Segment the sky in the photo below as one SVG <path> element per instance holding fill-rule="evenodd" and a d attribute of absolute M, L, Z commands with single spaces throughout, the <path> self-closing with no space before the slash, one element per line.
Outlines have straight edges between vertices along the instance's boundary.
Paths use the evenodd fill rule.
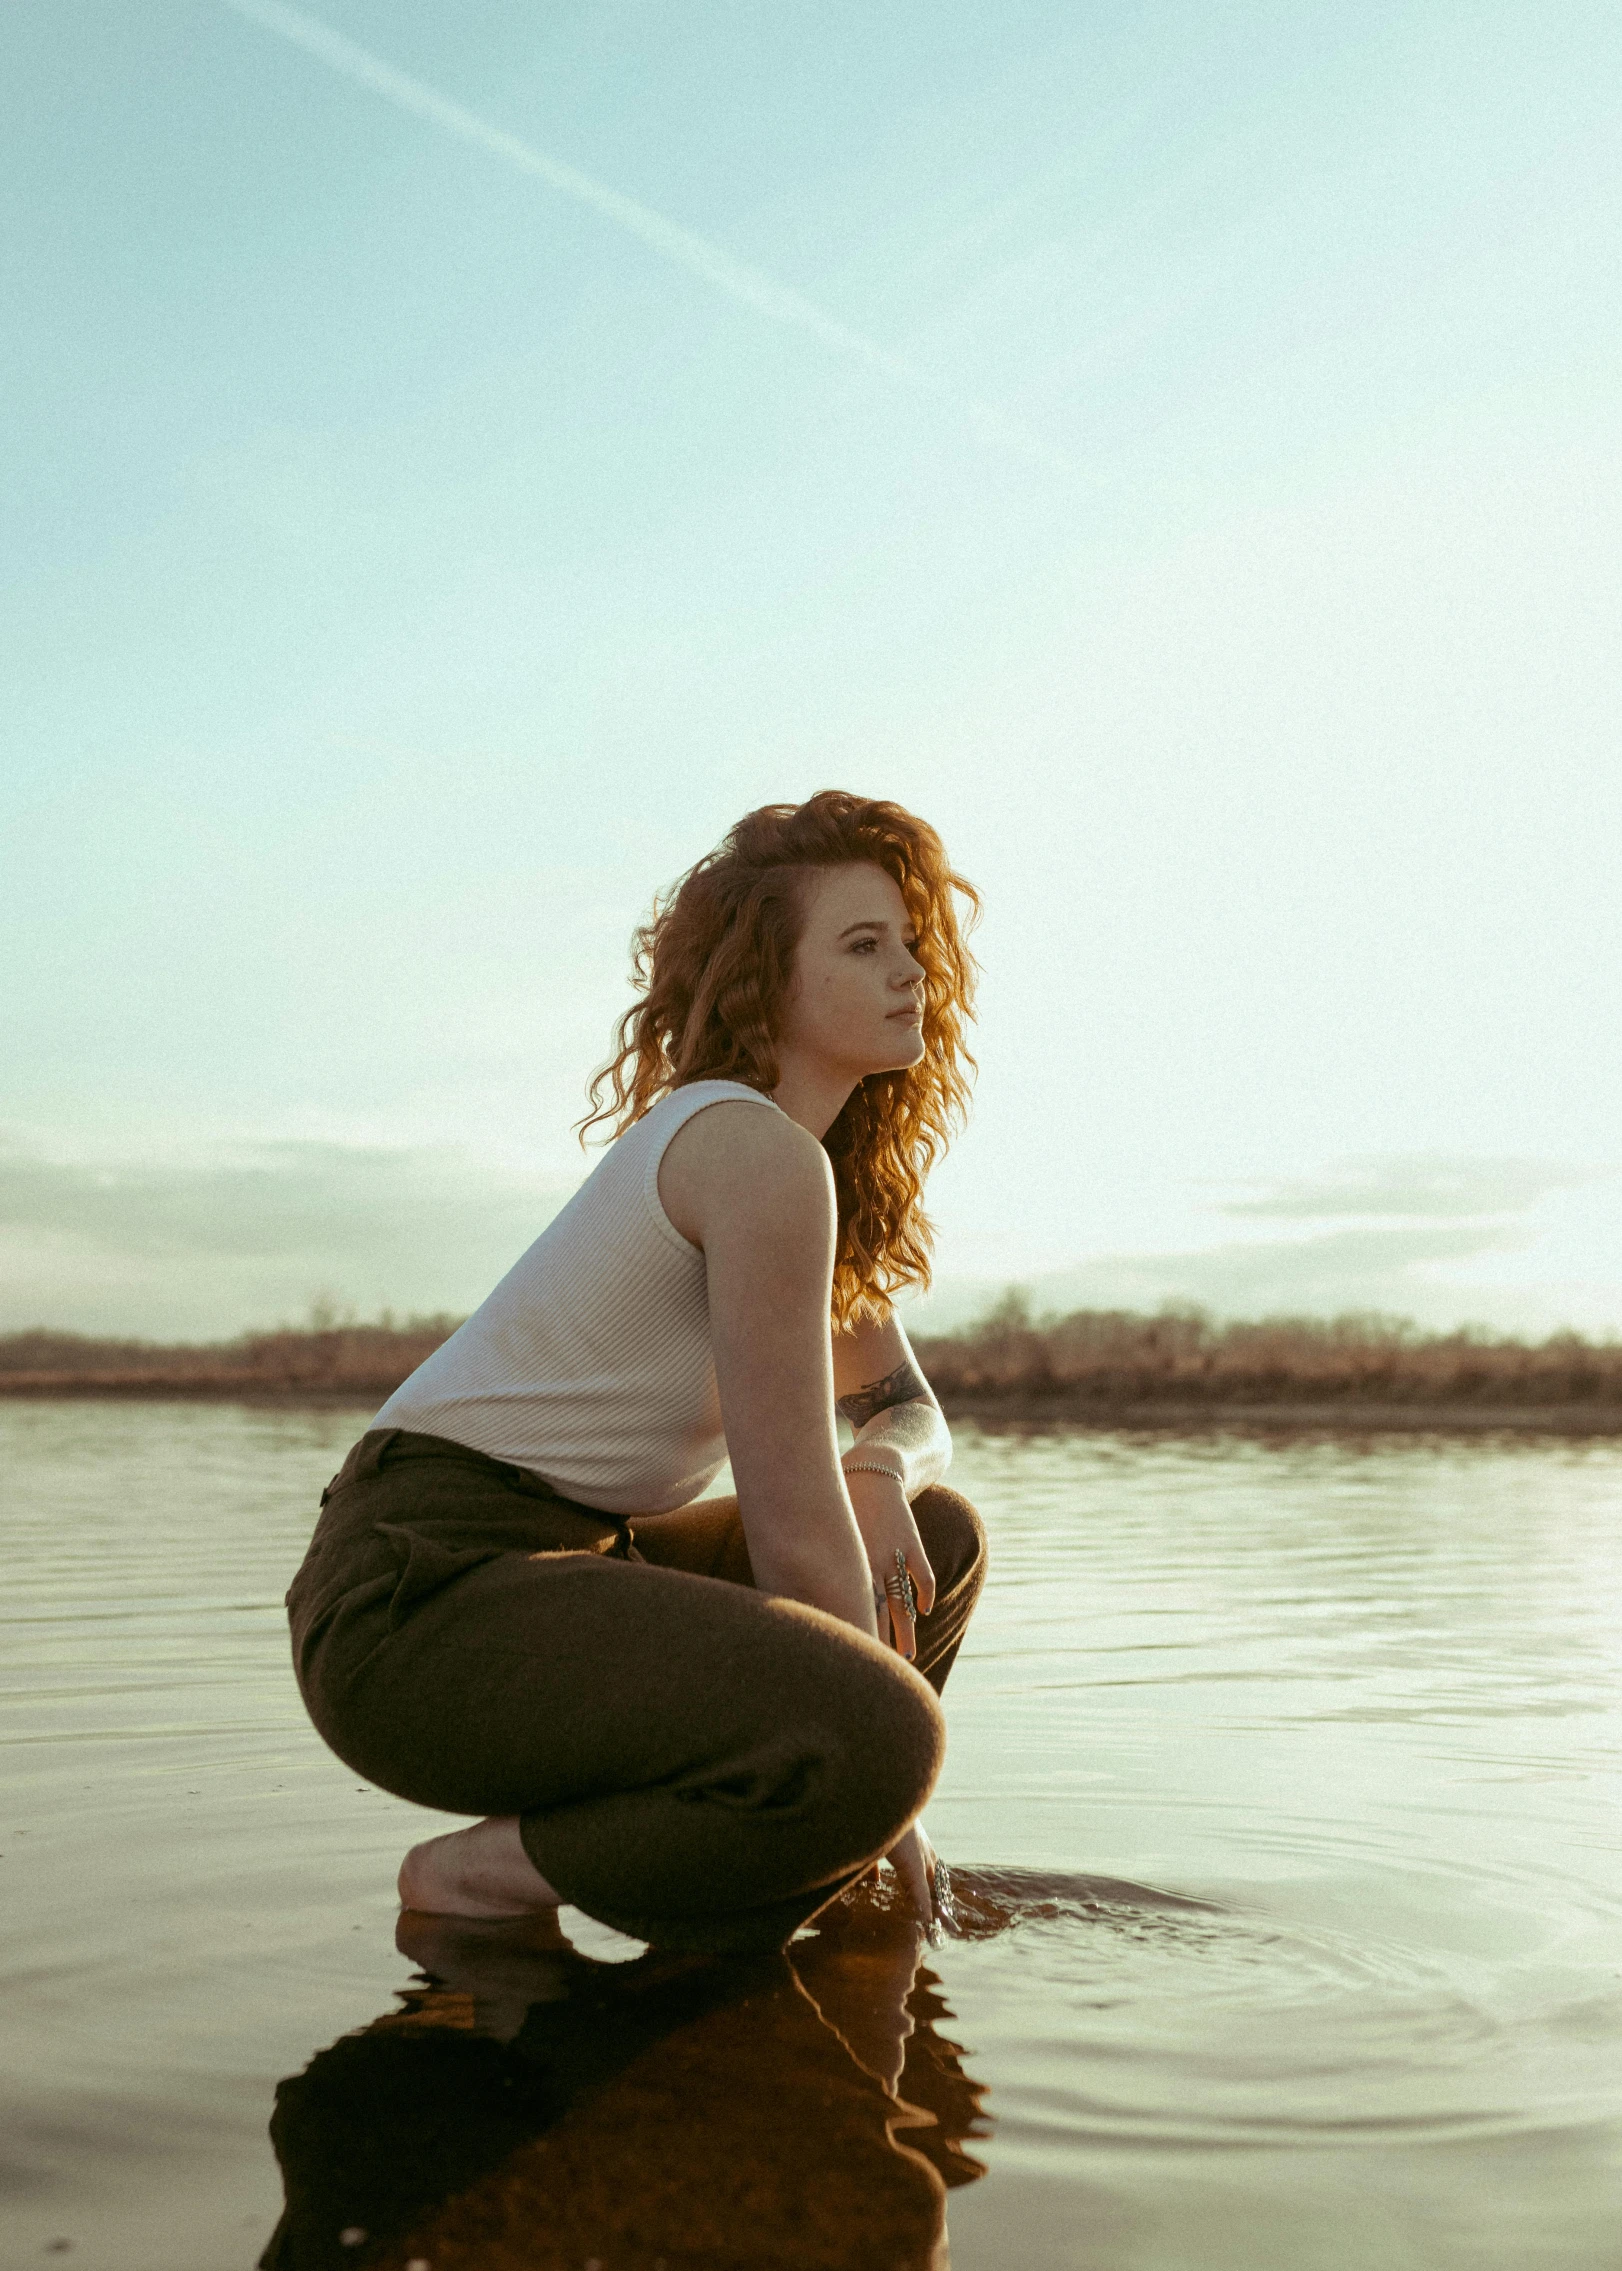
<path fill-rule="evenodd" d="M 839 785 L 922 811 L 985 896 L 975 1115 L 933 1183 L 942 1324 L 1021 1282 L 1040 1308 L 1201 1302 L 1223 1314 L 1374 1310 L 1523 1331 L 1622 1329 L 1622 806 L 1618 379 L 1622 18 L 1612 6 L 1218 4 L 596 4 L 14 0 L 0 15 L 1 474 L 0 1325 L 199 1337 L 300 1317 L 319 1298 L 364 1315 L 468 1309 L 590 1166 L 570 1132 L 628 991 L 628 939 L 650 902 L 749 807 Z"/>

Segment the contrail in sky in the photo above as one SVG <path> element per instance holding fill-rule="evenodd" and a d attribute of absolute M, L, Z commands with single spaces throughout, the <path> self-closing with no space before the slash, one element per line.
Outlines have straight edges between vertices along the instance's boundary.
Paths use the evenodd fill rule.
<path fill-rule="evenodd" d="M 987 440 L 1050 469 L 1072 470 L 1062 455 L 986 405 L 958 396 L 909 361 L 831 315 L 799 293 L 735 259 L 707 239 L 483 119 L 282 0 L 222 0 L 226 7 L 309 52 L 334 70 L 403 109 L 446 129 L 597 213 L 725 295 L 786 328 L 796 330 L 910 390 L 923 392 L 959 410 Z"/>

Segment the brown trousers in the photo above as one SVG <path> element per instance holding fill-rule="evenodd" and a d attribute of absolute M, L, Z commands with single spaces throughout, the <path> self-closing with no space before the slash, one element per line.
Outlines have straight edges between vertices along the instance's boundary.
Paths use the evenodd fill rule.
<path fill-rule="evenodd" d="M 646 1941 L 715 1953 L 775 1948 L 890 1844 L 922 1806 L 943 1762 L 944 1726 L 937 1698 L 984 1580 L 984 1530 L 968 1501 L 944 1487 L 922 1492 L 912 1509 L 938 1582 L 935 1611 L 919 1620 L 917 1667 L 818 1609 L 756 1592 L 735 1501 L 713 1500 L 632 1524 L 566 1500 L 528 1472 L 440 1438 L 384 1429 L 363 1436 L 328 1489 L 311 1549 L 288 1595 L 298 1682 L 316 1729 L 349 1768 L 400 1797 L 457 1814 L 518 1816 L 525 1850 L 557 1891 L 590 1915 Z"/>

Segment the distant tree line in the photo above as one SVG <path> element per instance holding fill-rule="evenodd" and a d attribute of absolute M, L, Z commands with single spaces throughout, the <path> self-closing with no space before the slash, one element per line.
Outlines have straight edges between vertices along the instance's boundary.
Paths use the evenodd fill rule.
<path fill-rule="evenodd" d="M 1026 1297 L 1015 1289 L 975 1323 L 955 1333 L 917 1339 L 919 1359 L 943 1405 L 1050 1405 L 1059 1409 L 1179 1406 L 1392 1404 L 1517 1409 L 1622 1404 L 1622 1341 L 1592 1341 L 1568 1330 L 1532 1341 L 1469 1326 L 1445 1333 L 1427 1333 L 1409 1319 L 1378 1314 L 1221 1321 L 1195 1307 L 1168 1308 L 1152 1314 L 1102 1309 L 1033 1318 Z"/>
<path fill-rule="evenodd" d="M 1014 1290 L 974 1323 L 951 1333 L 917 1336 L 919 1361 L 948 1411 L 1081 1417 L 1124 1411 L 1300 1407 L 1404 1407 L 1622 1417 L 1622 1343 L 1562 1332 L 1534 1341 L 1471 1328 L 1429 1334 L 1407 1319 L 1367 1314 L 1222 1322 L 1195 1308 L 1169 1308 L 1154 1314 L 1098 1310 L 1034 1317 L 1025 1296 Z M 382 1400 L 455 1329 L 458 1319 L 445 1315 L 341 1323 L 323 1306 L 308 1325 L 247 1334 L 226 1343 L 168 1345 L 34 1329 L 0 1337 L 0 1394 L 89 1394 Z"/>
<path fill-rule="evenodd" d="M 375 1323 L 329 1322 L 250 1333 L 226 1342 L 166 1344 L 130 1339 L 105 1339 L 38 1328 L 0 1337 L 0 1394 L 106 1394 L 196 1397 L 309 1396 L 381 1400 L 454 1331 L 459 1320 L 451 1315 L 416 1316 L 399 1323 L 387 1315 Z"/>

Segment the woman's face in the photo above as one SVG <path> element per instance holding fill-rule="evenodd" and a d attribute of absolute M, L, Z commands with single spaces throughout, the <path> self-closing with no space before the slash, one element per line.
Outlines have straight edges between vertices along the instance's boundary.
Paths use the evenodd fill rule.
<path fill-rule="evenodd" d="M 815 1059 L 828 1071 L 856 1080 L 870 1073 L 907 1068 L 924 1056 L 921 1020 L 925 972 L 911 950 L 916 935 L 898 884 L 878 866 L 861 862 L 815 872 L 806 885 L 803 929 L 798 943 L 779 1048 Z"/>

